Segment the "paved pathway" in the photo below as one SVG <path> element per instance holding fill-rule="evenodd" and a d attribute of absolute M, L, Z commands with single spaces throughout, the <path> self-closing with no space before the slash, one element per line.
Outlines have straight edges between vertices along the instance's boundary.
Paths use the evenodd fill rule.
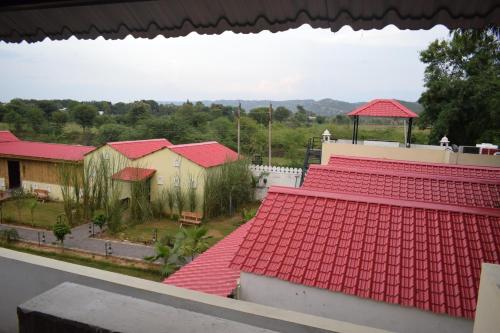
<path fill-rule="evenodd" d="M 69 248 L 87 251 L 99 254 L 105 255 L 105 243 L 107 240 L 89 237 L 89 231 L 88 223 L 74 228 L 73 229 L 71 234 L 67 235 L 64 244 L 65 248 Z M 146 256 L 154 255 L 154 251 L 153 247 L 149 246 L 125 242 L 111 240 L 112 255 L 114 256 L 135 259 L 142 259 Z M 45 233 L 45 243 L 50 244 L 57 241 L 52 232 L 53 231 L 4 224 L 0 224 L 0 229 L 15 228 L 18 232 L 21 239 L 24 240 L 37 243 L 43 232 Z"/>

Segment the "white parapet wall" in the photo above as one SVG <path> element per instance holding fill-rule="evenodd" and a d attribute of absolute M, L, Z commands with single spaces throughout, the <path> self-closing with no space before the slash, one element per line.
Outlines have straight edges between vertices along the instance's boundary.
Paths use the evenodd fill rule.
<path fill-rule="evenodd" d="M 479 289 L 478 302 L 476 310 L 476 315 L 474 325 L 474 333 L 479 333 L 498 332 L 500 328 L 500 265 L 483 263 L 482 268 Z"/>
<path fill-rule="evenodd" d="M 266 195 L 270 186 L 299 187 L 302 174 L 302 169 L 298 168 L 258 165 L 250 165 L 249 167 L 252 174 L 257 181 L 257 186 L 255 196 L 257 200 L 262 200 Z"/>

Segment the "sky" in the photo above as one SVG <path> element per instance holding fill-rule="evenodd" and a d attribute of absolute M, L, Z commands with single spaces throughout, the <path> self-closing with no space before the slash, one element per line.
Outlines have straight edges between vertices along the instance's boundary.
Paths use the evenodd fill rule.
<path fill-rule="evenodd" d="M 273 100 L 330 98 L 352 102 L 366 101 L 376 98 L 394 98 L 416 102 L 423 90 L 424 65 L 419 61 L 419 52 L 436 39 L 449 38 L 449 32 L 444 26 L 437 26 L 430 30 L 406 31 L 389 26 L 381 30 L 354 31 L 349 27 L 342 28 L 339 32 L 303 26 L 297 29 L 279 33 L 237 34 L 226 32 L 221 35 L 200 35 L 193 33 L 185 37 L 167 39 L 161 36 L 151 40 L 128 37 L 120 41 L 112 41 L 99 38 L 93 41 L 78 40 L 74 37 L 65 41 L 45 41 L 32 44 L 8 44 L 0 41 L 0 101 L 5 102 L 13 98 L 99 100 L 131 102 L 135 100 L 148 99 L 167 101 L 230 99 L 246 100 L 251 99 Z"/>

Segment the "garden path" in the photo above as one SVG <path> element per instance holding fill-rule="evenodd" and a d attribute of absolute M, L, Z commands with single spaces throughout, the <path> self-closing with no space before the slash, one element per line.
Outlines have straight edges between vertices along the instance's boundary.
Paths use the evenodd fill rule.
<path fill-rule="evenodd" d="M 150 246 L 113 240 L 108 240 L 90 237 L 88 224 L 84 224 L 73 228 L 71 234 L 67 235 L 63 245 L 68 248 L 90 252 L 102 255 L 105 255 L 105 242 L 111 243 L 112 252 L 112 256 L 120 257 L 130 259 L 141 260 L 146 256 L 150 256 L 154 254 L 154 248 Z M 0 229 L 15 228 L 18 232 L 20 238 L 25 241 L 37 243 L 42 241 L 42 233 L 45 233 L 45 244 L 51 244 L 57 240 L 51 231 L 14 225 L 0 224 Z"/>

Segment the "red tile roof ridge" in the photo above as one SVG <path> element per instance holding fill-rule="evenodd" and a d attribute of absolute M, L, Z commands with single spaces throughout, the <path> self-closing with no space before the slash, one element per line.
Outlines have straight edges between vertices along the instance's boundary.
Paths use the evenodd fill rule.
<path fill-rule="evenodd" d="M 424 174 L 410 173 L 388 169 L 380 169 L 363 167 L 359 167 L 355 165 L 347 167 L 348 166 L 324 165 L 313 164 L 308 167 L 314 169 L 331 170 L 342 171 L 366 174 L 386 175 L 393 176 L 414 178 L 425 179 L 431 179 L 453 181 L 465 182 L 470 183 L 493 184 L 500 184 L 500 179 L 496 181 L 492 179 L 481 178 L 465 177 L 452 176 Z"/>
<path fill-rule="evenodd" d="M 500 171 L 500 167 L 490 166 L 475 165 L 457 164 L 453 164 L 433 162 L 426 162 L 406 160 L 402 160 L 386 158 L 367 157 L 361 156 L 344 155 L 340 155 L 332 154 L 329 159 L 334 158 L 339 158 L 357 160 L 365 160 L 378 161 L 400 163 L 406 163 L 422 165 L 453 167 L 461 168 L 476 169 L 492 170 L 496 171 Z"/>
<path fill-rule="evenodd" d="M 180 148 L 187 147 L 198 146 L 212 144 L 218 144 L 218 142 L 216 141 L 207 141 L 203 142 L 191 143 L 183 144 L 173 145 L 167 148 Z"/>
<path fill-rule="evenodd" d="M 341 200 L 347 201 L 360 202 L 407 207 L 434 210 L 449 211 L 473 214 L 500 217 L 500 209 L 477 207 L 455 206 L 451 205 L 425 202 L 396 199 L 378 196 L 371 196 L 354 194 L 350 194 L 339 192 L 328 192 L 298 188 L 275 186 L 269 188 L 268 193 L 278 193 L 321 198 Z"/>
<path fill-rule="evenodd" d="M 359 113 L 379 102 L 390 103 L 392 104 L 405 114 L 406 114 L 408 118 L 415 118 L 419 116 L 417 114 L 394 99 L 375 99 L 363 105 L 348 113 L 346 114 L 349 116 L 355 116 Z M 369 116 L 367 115 L 360 115 L 363 116 Z"/>
<path fill-rule="evenodd" d="M 149 139 L 137 140 L 119 141 L 108 142 L 107 144 L 111 145 L 116 144 L 127 144 L 141 142 L 153 142 L 164 141 L 168 141 L 167 139 L 163 138 L 157 138 L 155 139 Z"/>
<path fill-rule="evenodd" d="M 95 150 L 95 146 L 87 146 L 71 144 L 53 143 L 20 140 L 18 141 L 12 141 L 0 142 L 0 155 L 5 156 L 15 156 L 23 158 L 36 158 L 54 160 L 59 160 L 78 161 L 83 160 L 86 153 Z"/>

